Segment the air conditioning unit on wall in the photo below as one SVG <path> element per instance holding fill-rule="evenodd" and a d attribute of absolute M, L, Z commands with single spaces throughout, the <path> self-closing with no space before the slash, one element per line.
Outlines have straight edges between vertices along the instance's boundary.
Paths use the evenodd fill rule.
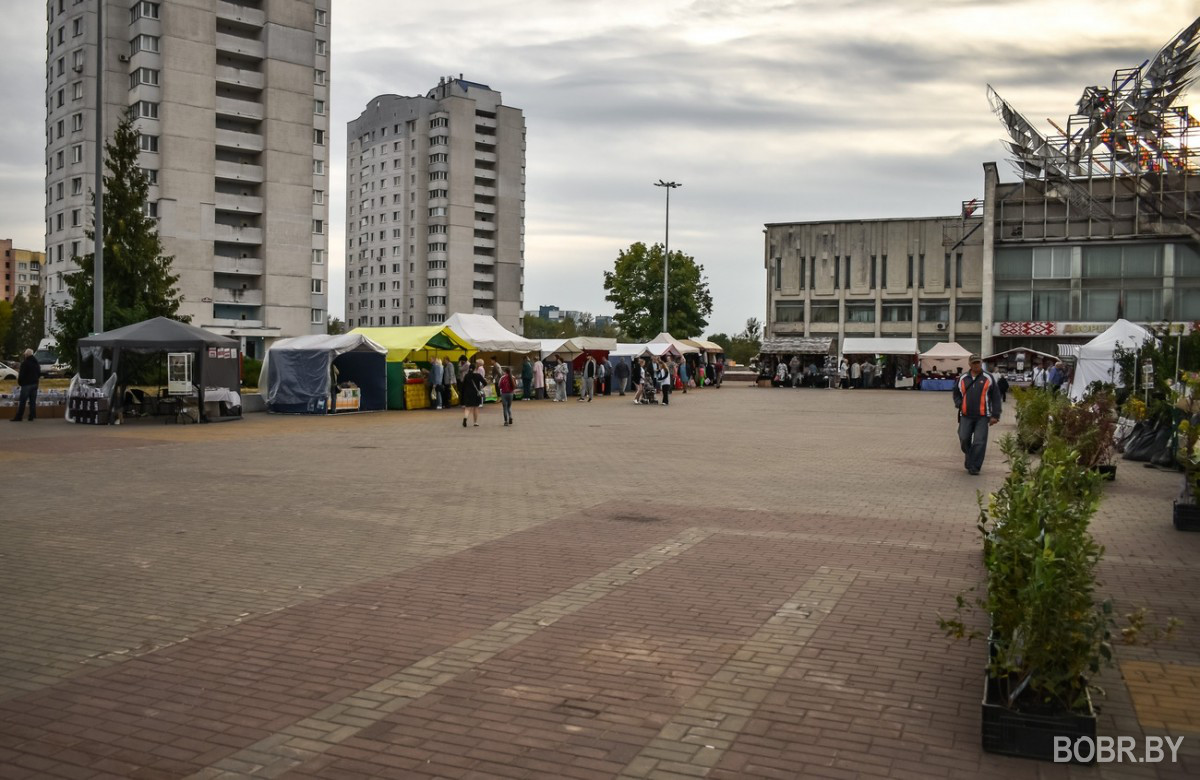
<path fill-rule="evenodd" d="M 936 329 L 939 331 L 944 331 L 948 328 L 946 323 L 938 322 L 936 325 Z"/>

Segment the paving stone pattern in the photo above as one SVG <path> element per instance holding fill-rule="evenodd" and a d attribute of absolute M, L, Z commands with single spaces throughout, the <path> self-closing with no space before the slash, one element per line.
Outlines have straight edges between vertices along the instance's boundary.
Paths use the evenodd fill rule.
<path fill-rule="evenodd" d="M 0 463 L 7 488 L 0 529 L 0 778 L 404 778 L 1185 777 L 1200 774 L 1200 566 L 1200 538 L 1171 529 L 1170 504 L 1179 476 L 1122 462 L 1093 527 L 1107 551 L 1100 593 L 1126 612 L 1138 604 L 1185 621 L 1174 642 L 1118 647 L 1118 666 L 1103 673 L 1102 735 L 1182 735 L 1181 763 L 1069 767 L 982 754 L 978 729 L 984 647 L 949 643 L 937 632 L 935 617 L 981 577 L 976 492 L 996 488 L 1005 469 L 995 446 L 979 478 L 963 472 L 948 394 L 754 389 L 730 385 L 673 397 L 670 408 L 638 407 L 616 396 L 587 404 L 517 403 L 512 428 L 489 406 L 480 429 L 463 429 L 455 410 L 311 418 L 255 415 L 240 423 L 205 426 L 134 424 L 98 429 L 51 420 L 0 428 Z"/>

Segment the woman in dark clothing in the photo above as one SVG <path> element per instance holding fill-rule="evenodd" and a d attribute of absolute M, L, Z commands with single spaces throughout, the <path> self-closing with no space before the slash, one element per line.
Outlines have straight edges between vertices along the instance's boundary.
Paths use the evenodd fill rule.
<path fill-rule="evenodd" d="M 479 427 L 479 410 L 483 403 L 483 389 L 487 383 L 484 377 L 476 371 L 468 370 L 459 380 L 458 389 L 461 403 L 464 410 L 463 427 L 467 427 L 468 416 L 473 417 L 474 427 Z"/>

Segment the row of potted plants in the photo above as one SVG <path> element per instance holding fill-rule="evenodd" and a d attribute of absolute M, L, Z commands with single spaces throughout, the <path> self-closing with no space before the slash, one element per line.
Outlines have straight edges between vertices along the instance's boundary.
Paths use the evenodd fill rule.
<path fill-rule="evenodd" d="M 1101 501 L 1100 476 L 1062 437 L 1048 437 L 1039 461 L 1033 461 L 1018 438 L 1007 436 L 1000 443 L 1011 469 L 1002 486 L 986 500 L 980 495 L 979 529 L 983 538 L 986 587 L 982 594 L 973 589 L 958 595 L 953 617 L 939 617 L 939 626 L 951 639 L 987 638 L 989 652 L 982 709 L 983 748 L 989 752 L 1053 760 L 1054 737 L 1095 737 L 1096 719 L 1092 698 L 1094 676 L 1113 659 L 1112 641 L 1115 634 L 1127 642 L 1146 641 L 1173 632 L 1177 622 L 1169 620 L 1165 629 L 1149 627 L 1143 609 L 1128 616 L 1130 626 L 1117 633 L 1112 602 L 1097 600 L 1096 570 L 1104 551 L 1089 532 L 1089 524 Z M 976 627 L 971 617 L 979 611 L 987 616 L 988 631 Z"/>
<path fill-rule="evenodd" d="M 1109 479 L 1115 478 L 1116 468 L 1113 459 L 1115 454 L 1118 419 L 1115 390 L 1112 386 L 1096 385 L 1078 403 L 1071 403 L 1068 397 L 1051 389 L 1031 387 L 1013 389 L 1016 401 L 1017 441 L 1026 452 L 1039 453 L 1051 443 L 1061 443 L 1074 451 L 1081 466 L 1099 472 Z"/>

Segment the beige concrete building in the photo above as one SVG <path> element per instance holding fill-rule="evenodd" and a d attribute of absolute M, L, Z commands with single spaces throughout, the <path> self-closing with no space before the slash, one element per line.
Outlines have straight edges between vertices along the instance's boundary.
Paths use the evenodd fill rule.
<path fill-rule="evenodd" d="M 424 96 L 382 95 L 371 100 L 359 118 L 347 124 L 346 322 L 352 327 L 438 324 L 455 312 L 494 315 L 506 328 L 519 329 L 523 300 L 525 168 L 525 126 L 522 111 L 502 104 L 500 92 L 462 78 L 444 78 Z"/>
<path fill-rule="evenodd" d="M 147 210 L 157 218 L 166 253 L 173 256 L 185 313 L 195 325 L 241 338 L 250 356 L 260 356 L 270 339 L 324 331 L 327 308 L 328 169 L 330 62 L 330 0 L 142 0 L 105 4 L 104 121 L 107 135 L 127 106 L 134 109 L 141 138 L 142 164 L 151 181 Z M 94 174 L 97 0 L 49 0 L 47 47 L 46 291 L 48 328 L 55 326 L 55 309 L 67 302 L 63 277 L 75 268 L 72 258 L 92 251 L 84 235 Z"/>
<path fill-rule="evenodd" d="M 11 239 L 0 239 L 0 250 L 3 256 L 3 294 L 1 299 L 11 303 L 19 295 L 28 296 L 41 290 L 41 269 L 45 257 L 44 252 L 14 248 Z"/>
<path fill-rule="evenodd" d="M 836 350 L 846 337 L 915 337 L 922 351 L 939 342 L 955 341 L 969 349 L 981 349 L 983 284 L 983 254 L 981 220 L 966 203 L 963 217 L 780 223 L 765 225 L 765 261 L 768 271 L 766 337 L 805 336 L 833 338 Z"/>

